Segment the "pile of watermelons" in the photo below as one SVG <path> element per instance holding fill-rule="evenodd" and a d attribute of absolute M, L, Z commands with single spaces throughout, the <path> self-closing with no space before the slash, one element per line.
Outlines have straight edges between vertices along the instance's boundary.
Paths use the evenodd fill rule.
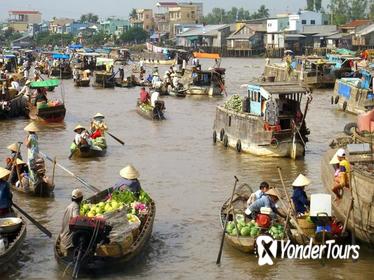
<path fill-rule="evenodd" d="M 257 237 L 260 233 L 261 230 L 255 222 L 254 220 L 253 220 L 248 223 L 247 223 L 243 220 L 239 220 L 241 221 L 236 222 L 236 227 L 234 221 L 229 221 L 226 227 L 226 231 L 229 235 L 236 236 L 241 235 L 239 236 L 253 237 Z"/>
<path fill-rule="evenodd" d="M 272 225 L 268 232 L 274 239 L 283 239 L 285 236 L 284 228 L 283 225 L 279 224 Z"/>
<path fill-rule="evenodd" d="M 242 112 L 242 106 L 243 108 L 242 99 L 238 94 L 233 94 L 224 104 L 224 108 L 235 111 L 236 112 Z"/>

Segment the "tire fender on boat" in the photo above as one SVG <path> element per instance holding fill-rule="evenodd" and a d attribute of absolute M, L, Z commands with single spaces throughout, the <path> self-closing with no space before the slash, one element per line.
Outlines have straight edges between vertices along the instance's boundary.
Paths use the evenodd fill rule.
<path fill-rule="evenodd" d="M 351 123 L 346 124 L 344 128 L 344 133 L 349 136 L 352 136 L 353 134 L 352 128 L 356 129 L 358 127 L 356 123 L 355 122 L 351 122 Z"/>
<path fill-rule="evenodd" d="M 242 151 L 241 140 L 239 139 L 236 144 L 236 151 L 239 153 Z"/>
<path fill-rule="evenodd" d="M 223 141 L 225 133 L 225 130 L 222 128 L 220 132 L 220 141 Z"/>
<path fill-rule="evenodd" d="M 278 147 L 279 143 L 277 139 L 276 138 L 272 138 L 270 143 L 271 147 L 276 148 Z"/>
<path fill-rule="evenodd" d="M 342 108 L 344 112 L 346 110 L 347 106 L 347 101 L 344 101 L 343 104 Z"/>
<path fill-rule="evenodd" d="M 334 102 L 334 98 L 335 97 L 331 96 L 331 103 L 333 106 Z"/>
<path fill-rule="evenodd" d="M 226 135 L 224 135 L 223 140 L 223 144 L 226 149 L 228 146 L 228 136 Z"/>
<path fill-rule="evenodd" d="M 213 132 L 213 143 L 216 143 L 217 141 L 217 134 L 215 130 Z"/>
<path fill-rule="evenodd" d="M 339 96 L 336 96 L 335 99 L 335 104 L 337 104 L 339 100 Z"/>

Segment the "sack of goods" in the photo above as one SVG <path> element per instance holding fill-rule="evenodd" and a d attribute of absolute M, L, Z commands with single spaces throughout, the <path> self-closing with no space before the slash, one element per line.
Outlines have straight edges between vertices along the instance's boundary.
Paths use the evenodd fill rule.
<path fill-rule="evenodd" d="M 224 108 L 235 111 L 236 112 L 242 112 L 242 98 L 237 94 L 233 95 L 224 103 Z"/>

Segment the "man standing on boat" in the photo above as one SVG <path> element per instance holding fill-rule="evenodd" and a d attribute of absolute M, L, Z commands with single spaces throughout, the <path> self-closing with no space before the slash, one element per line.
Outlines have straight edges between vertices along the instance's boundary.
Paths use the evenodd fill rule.
<path fill-rule="evenodd" d="M 306 186 L 310 185 L 311 181 L 306 177 L 302 174 L 299 174 L 299 175 L 292 184 L 293 188 L 293 191 L 292 200 L 295 207 L 296 213 L 301 216 L 305 213 L 307 212 L 307 208 L 310 206 L 310 202 L 307 197 L 305 190 L 304 190 Z"/>
<path fill-rule="evenodd" d="M 7 157 L 6 160 L 6 165 L 7 163 L 6 169 L 11 170 L 12 166 L 13 166 L 13 162 L 15 159 L 18 151 L 18 159 L 22 160 L 22 157 L 20 151 L 19 152 L 18 150 L 18 146 L 15 142 L 7 147 L 7 149 L 11 151 L 10 157 Z"/>
<path fill-rule="evenodd" d="M 80 215 L 80 205 L 83 199 L 83 192 L 79 189 L 74 189 L 72 193 L 71 201 L 72 199 L 72 201 L 67 207 L 64 214 L 62 224 L 62 228 L 59 238 L 60 236 L 60 249 L 64 256 L 67 256 L 73 253 L 73 248 L 72 233 L 69 228 L 69 223 L 71 219 L 75 217 Z"/>
<path fill-rule="evenodd" d="M 39 154 L 38 139 L 36 132 L 40 131 L 39 130 L 36 125 L 32 122 L 23 129 L 27 132 L 28 132 L 28 135 L 25 140 L 24 143 L 26 145 L 28 153 L 28 164 L 30 172 L 30 177 L 33 181 L 35 180 L 34 173 L 31 167 L 33 163 L 37 158 Z"/>
<path fill-rule="evenodd" d="M 20 94 L 22 94 L 26 100 L 27 101 L 29 102 L 31 98 L 32 92 L 31 94 L 30 84 L 31 86 L 31 81 L 29 80 L 27 80 L 25 84 L 19 93 Z"/>
<path fill-rule="evenodd" d="M 335 200 L 338 200 L 342 198 L 341 190 L 345 187 L 348 188 L 350 187 L 349 181 L 350 177 L 350 164 L 346 158 L 346 152 L 344 149 L 340 148 L 336 153 L 339 163 L 339 171 L 335 179 L 334 185 L 332 190 L 335 194 L 336 196 Z"/>
<path fill-rule="evenodd" d="M 10 190 L 10 185 L 7 180 L 10 174 L 10 171 L 4 168 L 0 167 L 0 217 L 5 216 L 10 212 L 12 204 L 12 194 Z"/>

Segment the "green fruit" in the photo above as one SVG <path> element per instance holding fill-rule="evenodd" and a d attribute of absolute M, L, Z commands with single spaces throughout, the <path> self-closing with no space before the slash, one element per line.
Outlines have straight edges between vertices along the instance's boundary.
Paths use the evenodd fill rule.
<path fill-rule="evenodd" d="M 226 227 L 226 231 L 229 233 L 233 232 L 232 231 L 235 227 L 234 223 L 230 222 L 229 222 Z"/>
<path fill-rule="evenodd" d="M 238 232 L 236 228 L 234 228 L 231 233 L 232 236 L 237 236 L 238 234 Z"/>
<path fill-rule="evenodd" d="M 105 203 L 104 202 L 100 202 L 97 204 L 101 207 L 104 207 L 105 205 Z"/>
<path fill-rule="evenodd" d="M 246 226 L 247 227 L 243 227 L 240 232 L 241 235 L 244 236 L 250 236 L 251 232 L 251 228 Z"/>
<path fill-rule="evenodd" d="M 90 218 L 95 216 L 97 214 L 93 211 L 89 211 L 91 212 L 88 212 L 87 216 L 90 217 Z"/>
<path fill-rule="evenodd" d="M 85 210 L 85 211 L 90 209 L 90 205 L 88 204 L 83 204 L 82 209 Z"/>
<path fill-rule="evenodd" d="M 115 210 L 119 208 L 120 206 L 120 204 L 116 201 L 112 201 L 111 203 L 111 207 Z"/>

